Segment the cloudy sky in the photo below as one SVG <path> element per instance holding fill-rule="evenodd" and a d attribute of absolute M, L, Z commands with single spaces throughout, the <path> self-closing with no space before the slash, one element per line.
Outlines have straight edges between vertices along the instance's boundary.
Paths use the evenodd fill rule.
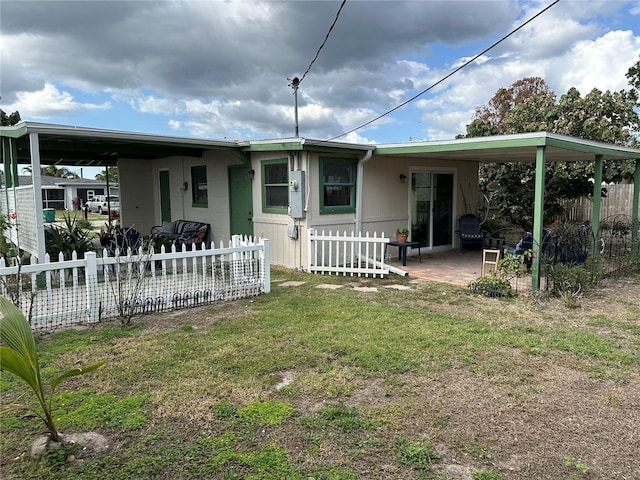
<path fill-rule="evenodd" d="M 0 4 L 0 84 L 1 108 L 8 113 L 18 110 L 23 120 L 204 138 L 257 139 L 294 136 L 294 96 L 287 78 L 303 77 L 335 18 L 342 0 L 310 1 L 58 1 L 2 0 Z M 404 107 L 366 127 L 341 136 L 420 93 L 555 1 L 553 0 L 347 1 L 325 46 L 298 90 L 300 137 L 382 143 L 453 138 L 464 131 L 477 107 L 485 104 L 498 89 L 526 76 L 542 76 L 558 96 L 574 86 L 584 95 L 594 88 L 605 90 L 630 89 L 625 74 L 640 57 L 640 2 L 619 0 L 579 1 L 563 0 L 481 58 Z"/>

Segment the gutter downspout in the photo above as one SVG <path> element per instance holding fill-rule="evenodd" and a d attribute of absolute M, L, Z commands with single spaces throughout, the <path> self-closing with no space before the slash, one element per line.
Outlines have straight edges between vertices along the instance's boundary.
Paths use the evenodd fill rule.
<path fill-rule="evenodd" d="M 373 149 L 367 151 L 363 157 L 358 160 L 357 166 L 356 189 L 356 208 L 355 229 L 357 236 L 361 235 L 362 217 L 363 189 L 363 172 L 364 164 L 368 162 L 372 157 Z"/>

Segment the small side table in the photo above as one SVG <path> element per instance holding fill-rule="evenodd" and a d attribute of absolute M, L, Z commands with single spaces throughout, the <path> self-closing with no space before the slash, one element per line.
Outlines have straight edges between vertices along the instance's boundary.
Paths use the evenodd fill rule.
<path fill-rule="evenodd" d="M 407 248 L 409 247 L 418 249 L 419 258 L 420 264 L 421 262 L 420 242 L 402 242 L 392 241 L 387 243 L 388 246 L 393 246 L 398 247 L 399 255 L 399 260 L 401 260 L 403 266 L 406 266 L 407 258 Z"/>

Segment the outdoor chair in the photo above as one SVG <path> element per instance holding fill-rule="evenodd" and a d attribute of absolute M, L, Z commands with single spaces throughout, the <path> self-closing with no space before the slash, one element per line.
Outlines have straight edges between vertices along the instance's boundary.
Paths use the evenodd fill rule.
<path fill-rule="evenodd" d="M 459 219 L 459 231 L 458 229 L 459 250 L 461 254 L 464 248 L 470 245 L 478 245 L 482 249 L 484 249 L 487 232 L 481 229 L 480 221 L 474 214 L 464 214 Z"/>
<path fill-rule="evenodd" d="M 205 246 L 209 244 L 210 228 L 210 224 L 202 222 L 185 220 L 177 220 L 172 222 L 165 222 L 161 225 L 152 227 L 150 232 L 152 237 L 158 240 L 158 244 L 167 243 L 173 243 L 177 247 L 182 247 L 182 245 L 188 245 L 190 248 L 193 243 L 199 246 Z"/>
<path fill-rule="evenodd" d="M 107 250 L 109 256 L 115 256 L 116 250 L 126 254 L 127 250 L 131 249 L 134 253 L 140 245 L 141 240 L 139 232 L 132 227 L 119 227 L 114 229 L 112 233 L 104 236 L 100 238 L 101 247 Z"/>

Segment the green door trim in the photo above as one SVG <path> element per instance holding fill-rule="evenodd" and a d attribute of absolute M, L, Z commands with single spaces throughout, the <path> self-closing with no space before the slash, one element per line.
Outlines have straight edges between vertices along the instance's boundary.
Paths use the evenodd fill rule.
<path fill-rule="evenodd" d="M 253 178 L 250 165 L 233 165 L 228 167 L 229 205 L 229 229 L 230 235 L 234 235 L 238 234 L 253 237 Z"/>

